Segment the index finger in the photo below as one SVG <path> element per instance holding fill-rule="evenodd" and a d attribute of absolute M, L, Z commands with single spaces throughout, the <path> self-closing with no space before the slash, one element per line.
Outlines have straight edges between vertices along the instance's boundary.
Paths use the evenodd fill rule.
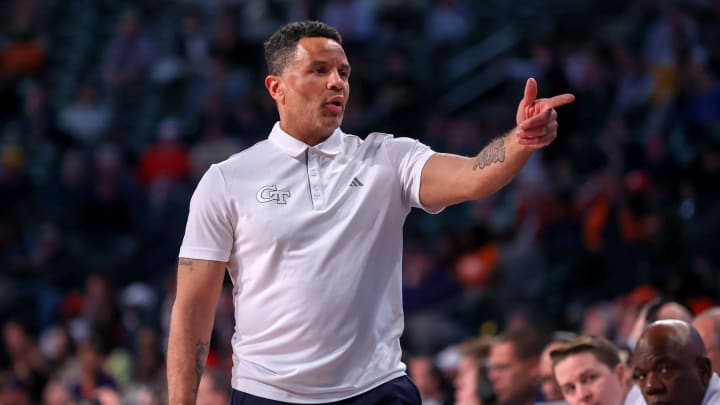
<path fill-rule="evenodd" d="M 549 104 L 549 108 L 554 108 L 571 103 L 575 100 L 575 96 L 572 94 L 567 93 L 567 94 L 558 95 L 551 98 L 547 99 L 547 103 Z"/>

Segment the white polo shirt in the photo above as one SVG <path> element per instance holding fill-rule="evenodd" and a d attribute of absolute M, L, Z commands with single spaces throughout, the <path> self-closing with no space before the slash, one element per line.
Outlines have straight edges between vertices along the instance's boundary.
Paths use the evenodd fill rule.
<path fill-rule="evenodd" d="M 267 139 L 211 167 L 201 180 L 192 198 L 186 232 L 180 251 L 180 257 L 228 262 L 228 270 L 234 284 L 235 323 L 232 386 L 236 390 L 279 401 L 302 403 L 337 401 L 357 395 L 405 374 L 399 341 L 403 328 L 401 285 L 402 227 L 411 207 L 420 207 L 419 191 L 422 168 L 434 151 L 415 140 L 372 132 L 365 140 L 337 130 L 323 143 L 310 147 L 287 134 L 276 124 Z"/>

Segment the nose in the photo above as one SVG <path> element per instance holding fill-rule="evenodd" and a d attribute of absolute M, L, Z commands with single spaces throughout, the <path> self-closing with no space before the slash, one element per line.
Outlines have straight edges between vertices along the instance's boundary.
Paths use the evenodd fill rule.
<path fill-rule="evenodd" d="M 578 390 L 577 394 L 580 399 L 581 403 L 589 403 L 592 399 L 592 391 L 583 385 L 579 385 L 577 389 Z"/>
<path fill-rule="evenodd" d="M 655 395 L 660 394 L 664 392 L 664 387 L 660 379 L 655 376 L 652 372 L 651 372 L 646 375 L 645 382 L 643 389 L 646 395 Z"/>
<path fill-rule="evenodd" d="M 335 91 L 340 91 L 344 90 L 347 84 L 345 80 L 341 75 L 339 71 L 335 70 L 329 75 L 328 84 L 328 89 Z"/>

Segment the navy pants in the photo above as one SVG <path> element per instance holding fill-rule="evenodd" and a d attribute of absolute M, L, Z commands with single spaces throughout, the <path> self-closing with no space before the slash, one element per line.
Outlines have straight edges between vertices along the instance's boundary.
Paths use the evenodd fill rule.
<path fill-rule="evenodd" d="M 365 393 L 338 402 L 332 403 L 340 405 L 421 405 L 421 400 L 419 392 L 414 383 L 406 376 L 402 376 L 381 385 Z M 231 405 L 288 405 L 288 403 L 272 400 L 262 398 L 238 391 L 233 390 L 231 400 Z"/>

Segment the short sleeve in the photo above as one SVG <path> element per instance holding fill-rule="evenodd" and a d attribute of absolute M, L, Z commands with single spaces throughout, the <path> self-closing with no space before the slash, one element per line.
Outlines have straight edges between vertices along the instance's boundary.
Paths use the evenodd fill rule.
<path fill-rule="evenodd" d="M 196 188 L 191 199 L 188 218 L 185 233 L 179 254 L 180 257 L 227 262 L 231 254 L 234 238 L 234 222 L 229 208 L 230 206 L 227 196 L 226 184 L 220 168 L 216 165 L 212 165 L 201 179 Z"/>
<path fill-rule="evenodd" d="M 427 161 L 435 152 L 428 146 L 414 139 L 404 137 L 396 138 L 388 136 L 384 144 L 385 148 L 390 160 L 393 165 L 400 180 L 403 190 L 403 198 L 410 206 L 422 209 L 427 212 L 433 214 L 441 212 L 444 208 L 432 211 L 423 206 L 420 201 L 420 187 L 422 171 Z"/>

